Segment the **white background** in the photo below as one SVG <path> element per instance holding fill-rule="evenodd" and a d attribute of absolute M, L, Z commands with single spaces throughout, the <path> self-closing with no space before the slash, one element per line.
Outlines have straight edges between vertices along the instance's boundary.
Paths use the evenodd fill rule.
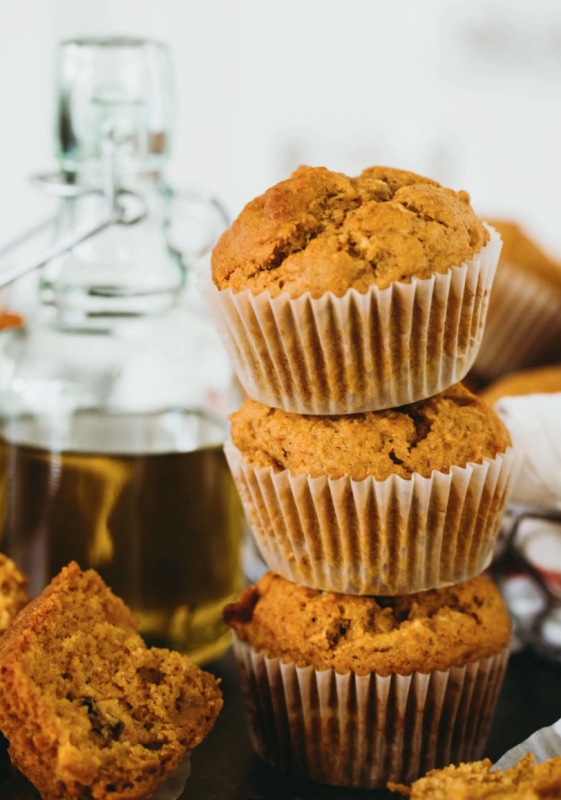
<path fill-rule="evenodd" d="M 137 0 L 0 0 L 0 243 L 43 215 L 45 201 L 25 185 L 28 173 L 52 167 L 53 69 L 55 45 L 59 39 L 92 34 L 125 34 L 156 37 L 170 44 L 175 62 L 177 105 L 175 154 L 168 173 L 175 184 L 203 184 L 221 196 L 232 214 L 238 213 L 243 204 L 303 162 L 356 173 L 374 163 L 409 168 L 470 192 L 475 207 L 483 215 L 515 216 L 549 247 L 561 256 L 561 162 L 561 2 L 557 0 L 473 0 Z"/>

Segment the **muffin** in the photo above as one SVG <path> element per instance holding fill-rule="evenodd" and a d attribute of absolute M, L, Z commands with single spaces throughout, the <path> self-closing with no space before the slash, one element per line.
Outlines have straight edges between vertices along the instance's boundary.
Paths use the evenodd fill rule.
<path fill-rule="evenodd" d="M 23 324 L 23 320 L 21 316 L 17 314 L 11 313 L 7 311 L 2 311 L 0 308 L 0 330 L 21 327 Z"/>
<path fill-rule="evenodd" d="M 232 417 L 231 442 L 224 448 L 261 553 L 269 568 L 289 579 L 317 589 L 355 594 L 397 595 L 450 585 L 480 574 L 489 562 L 505 505 L 513 455 L 509 433 L 500 419 L 483 401 L 458 384 L 432 398 L 395 409 L 332 417 L 296 415 L 249 400 Z"/>
<path fill-rule="evenodd" d="M 561 365 L 539 367 L 527 370 L 522 370 L 508 375 L 496 381 L 479 394 L 491 407 L 502 397 L 513 396 L 524 396 L 532 394 L 548 394 L 561 392 Z"/>
<path fill-rule="evenodd" d="M 429 179 L 401 170 L 372 166 L 355 179 L 321 168 L 300 167 L 293 175 L 247 205 L 229 230 L 224 233 L 212 253 L 212 275 L 201 273 L 199 286 L 248 396 L 267 405 L 304 414 L 350 414 L 402 405 L 434 395 L 461 379 L 468 372 L 478 350 L 485 321 L 487 302 L 500 250 L 500 238 L 474 215 L 467 192 L 454 192 Z"/>
<path fill-rule="evenodd" d="M 548 800 L 561 796 L 561 757 L 555 757 L 536 766 L 532 754 L 528 753 L 513 767 L 504 771 L 499 770 L 491 771 L 492 764 L 489 759 L 474 763 L 462 764 L 458 767 L 450 766 L 440 770 L 431 771 L 427 776 L 416 781 L 410 789 L 392 784 L 390 788 L 403 794 L 411 796 L 411 800 Z"/>
<path fill-rule="evenodd" d="M 30 603 L 0 641 L 0 729 L 9 742 L 9 756 L 16 767 L 35 785 L 44 800 L 63 800 L 75 798 L 138 800 L 149 796 L 211 729 L 223 703 L 216 680 L 176 652 L 147 647 L 136 631 L 136 621 L 124 603 L 112 594 L 95 571 L 82 572 L 74 562 L 62 571 L 34 602 Z"/>
<path fill-rule="evenodd" d="M 235 633 L 235 650 L 241 676 L 254 748 L 265 761 L 279 768 L 322 783 L 367 788 L 384 787 L 388 781 L 409 782 L 433 768 L 480 757 L 488 732 L 508 657 L 511 621 L 495 584 L 481 576 L 450 588 L 394 598 L 359 597 L 323 592 L 297 585 L 269 572 L 256 585 L 244 591 L 238 602 L 226 607 L 224 617 Z"/>
<path fill-rule="evenodd" d="M 516 223 L 505 221 L 493 221 L 492 225 L 500 234 L 503 240 L 503 248 L 489 305 L 487 324 L 482 345 L 474 365 L 475 374 L 486 381 L 493 380 L 512 371 L 553 361 L 561 361 L 561 266 L 546 254 Z"/>
<path fill-rule="evenodd" d="M 27 591 L 28 580 L 16 566 L 13 561 L 3 554 L 0 554 L 0 637 L 10 628 L 18 614 L 29 602 Z"/>

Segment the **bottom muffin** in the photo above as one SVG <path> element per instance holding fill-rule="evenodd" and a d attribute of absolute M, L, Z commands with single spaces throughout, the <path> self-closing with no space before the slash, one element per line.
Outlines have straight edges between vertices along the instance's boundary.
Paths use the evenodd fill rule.
<path fill-rule="evenodd" d="M 235 646 L 254 749 L 265 761 L 283 770 L 326 784 L 367 788 L 383 787 L 389 782 L 410 783 L 428 770 L 481 757 L 507 662 L 510 637 L 510 619 L 495 584 L 482 576 L 452 587 L 399 597 L 358 597 L 319 591 L 300 586 L 269 572 L 256 585 L 244 591 L 237 602 L 226 607 L 224 617 L 235 632 Z"/>

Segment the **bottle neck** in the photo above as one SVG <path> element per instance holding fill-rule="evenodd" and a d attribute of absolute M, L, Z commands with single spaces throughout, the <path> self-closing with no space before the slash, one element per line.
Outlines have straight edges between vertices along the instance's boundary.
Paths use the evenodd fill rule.
<path fill-rule="evenodd" d="M 182 267 L 171 255 L 166 236 L 166 228 L 170 212 L 170 194 L 164 182 L 161 170 L 155 168 L 148 170 L 144 164 L 116 162 L 112 177 L 114 199 L 107 189 L 107 166 L 97 161 L 61 172 L 62 182 L 87 187 L 93 191 L 81 197 L 61 199 L 56 235 L 64 236 L 93 226 L 110 215 L 112 203 L 133 211 L 129 218 L 134 217 L 136 205 L 145 207 L 146 213 L 142 220 L 134 224 L 112 224 L 65 255 L 51 262 L 44 268 L 41 284 L 42 301 L 56 307 L 59 319 L 69 324 L 92 327 L 107 326 L 109 319 L 161 313 L 175 304 L 184 279 Z"/>

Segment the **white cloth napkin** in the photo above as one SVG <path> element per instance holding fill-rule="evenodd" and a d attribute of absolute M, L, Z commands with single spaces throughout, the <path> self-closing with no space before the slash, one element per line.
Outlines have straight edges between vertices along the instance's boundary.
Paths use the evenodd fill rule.
<path fill-rule="evenodd" d="M 504 421 L 512 436 L 514 447 L 519 453 L 523 463 L 519 479 L 514 488 L 512 500 L 516 502 L 520 499 L 517 495 L 524 492 L 524 487 L 519 486 L 524 476 L 531 478 L 537 487 L 550 494 L 553 502 L 561 502 L 561 393 L 555 393 L 501 398 L 494 406 L 495 410 Z"/>

